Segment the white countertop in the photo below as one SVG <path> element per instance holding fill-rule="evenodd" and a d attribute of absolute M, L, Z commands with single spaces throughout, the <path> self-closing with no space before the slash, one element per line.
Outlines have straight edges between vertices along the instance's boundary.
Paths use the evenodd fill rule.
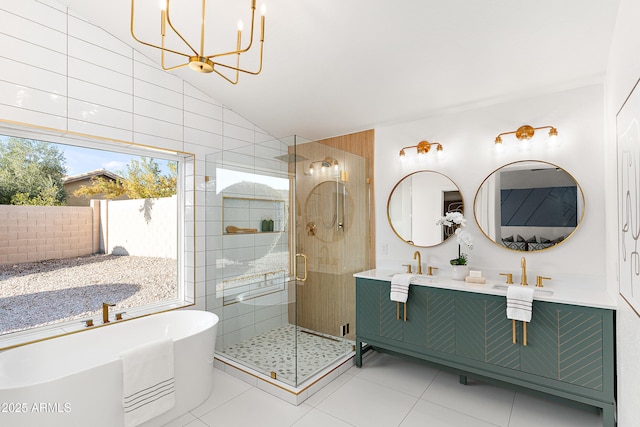
<path fill-rule="evenodd" d="M 590 307 L 617 310 L 616 301 L 605 291 L 581 288 L 578 283 L 564 283 L 556 281 L 545 282 L 544 287 L 540 288 L 535 287 L 535 283 L 528 284 L 535 289 L 534 296 L 535 300 Z M 486 284 L 471 283 L 455 280 L 443 275 L 429 276 L 415 274 L 416 278 L 411 283 L 412 285 L 429 286 L 437 288 L 471 292 L 502 296 L 506 296 L 506 285 L 505 280 L 492 280 L 488 278 Z M 390 282 L 392 277 L 398 271 L 374 269 L 354 274 L 354 277 L 384 281 Z M 514 285 L 519 286 L 514 276 Z"/>

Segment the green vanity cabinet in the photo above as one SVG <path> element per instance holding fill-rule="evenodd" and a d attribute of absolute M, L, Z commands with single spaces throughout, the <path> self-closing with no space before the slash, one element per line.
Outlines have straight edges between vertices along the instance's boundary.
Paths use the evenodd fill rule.
<path fill-rule="evenodd" d="M 375 349 L 422 359 L 456 371 L 464 378 L 468 376 L 508 383 L 518 387 L 554 395 L 602 408 L 605 426 L 615 426 L 614 368 L 614 310 L 563 304 L 534 300 L 532 321 L 527 324 L 527 346 L 524 345 L 523 322 L 516 322 L 516 343 L 513 342 L 512 321 L 506 318 L 506 298 L 502 296 L 414 285 L 410 287 L 405 322 L 402 304 L 398 317 L 397 304 L 389 300 L 390 282 L 380 280 L 356 278 L 356 364 L 361 367 L 363 342 Z"/>
<path fill-rule="evenodd" d="M 410 287 L 408 299 L 411 302 L 406 305 L 396 302 L 389 300 L 390 288 L 389 282 L 372 281 L 366 291 L 357 296 L 359 302 L 356 309 L 360 311 L 355 315 L 363 320 L 363 333 L 374 336 L 379 336 L 386 339 L 418 348 L 426 347 L 427 338 L 426 323 L 426 289 L 422 287 Z"/>
<path fill-rule="evenodd" d="M 445 353 L 455 353 L 455 321 L 454 298 L 449 292 L 422 286 L 410 286 L 407 305 L 389 300 L 390 283 L 381 281 L 369 280 L 365 286 L 356 286 L 356 303 L 357 331 L 367 336 L 377 336 L 406 347 L 418 351 L 428 350 Z"/>

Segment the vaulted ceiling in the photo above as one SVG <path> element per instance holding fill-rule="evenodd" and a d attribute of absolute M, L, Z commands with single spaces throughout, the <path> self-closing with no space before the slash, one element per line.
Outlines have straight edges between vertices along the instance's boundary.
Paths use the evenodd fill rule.
<path fill-rule="evenodd" d="M 618 5 L 618 0 L 367 0 L 267 0 L 267 14 L 263 72 L 257 76 L 241 75 L 238 85 L 231 85 L 215 74 L 201 74 L 185 68 L 173 72 L 278 138 L 296 134 L 313 140 L 420 118 L 437 112 L 475 106 L 603 81 Z M 59 0 L 72 10 L 159 62 L 159 53 L 134 41 L 129 33 L 131 0 Z M 218 20 L 210 25 L 205 44 L 220 52 L 235 48 L 235 30 L 238 19 L 243 19 L 248 28 L 250 0 L 208 0 L 207 15 Z M 136 27 L 159 44 L 159 0 L 136 0 Z M 202 0 L 172 0 L 171 13 L 176 15 L 176 22 L 194 23 L 193 28 L 184 30 L 198 44 L 196 29 Z M 216 47 L 225 32 L 231 46 Z M 144 7 L 155 8 L 154 13 L 144 13 Z"/>

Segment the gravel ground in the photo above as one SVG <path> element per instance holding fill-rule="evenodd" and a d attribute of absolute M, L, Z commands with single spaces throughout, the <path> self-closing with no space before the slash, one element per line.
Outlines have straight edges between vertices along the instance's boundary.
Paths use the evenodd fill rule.
<path fill-rule="evenodd" d="M 101 316 L 102 302 L 115 303 L 110 312 L 124 311 L 128 308 L 175 298 L 177 294 L 177 260 L 161 258 L 103 255 L 94 255 L 86 257 L 9 265 L 0 265 L 0 333 L 12 332 L 67 320 Z"/>

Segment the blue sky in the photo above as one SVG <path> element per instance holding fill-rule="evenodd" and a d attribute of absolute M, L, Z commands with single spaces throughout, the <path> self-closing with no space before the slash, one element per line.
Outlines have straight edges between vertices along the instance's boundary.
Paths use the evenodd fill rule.
<path fill-rule="evenodd" d="M 110 151 L 99 150 L 68 145 L 49 143 L 58 147 L 64 154 L 66 161 L 67 175 L 71 176 L 88 172 L 98 169 L 105 169 L 111 172 L 116 173 L 126 171 L 126 165 L 133 160 L 140 160 L 140 156 L 126 154 Z M 160 159 L 155 159 L 163 173 L 169 173 L 167 166 L 168 161 Z M 0 135 L 0 140 L 4 140 L 8 137 Z"/>
<path fill-rule="evenodd" d="M 80 174 L 98 169 L 105 169 L 114 173 L 126 170 L 126 165 L 133 159 L 139 160 L 140 156 L 133 156 L 126 154 L 91 149 L 67 145 L 53 144 L 59 147 L 64 154 L 66 160 L 67 174 L 72 175 Z"/>

